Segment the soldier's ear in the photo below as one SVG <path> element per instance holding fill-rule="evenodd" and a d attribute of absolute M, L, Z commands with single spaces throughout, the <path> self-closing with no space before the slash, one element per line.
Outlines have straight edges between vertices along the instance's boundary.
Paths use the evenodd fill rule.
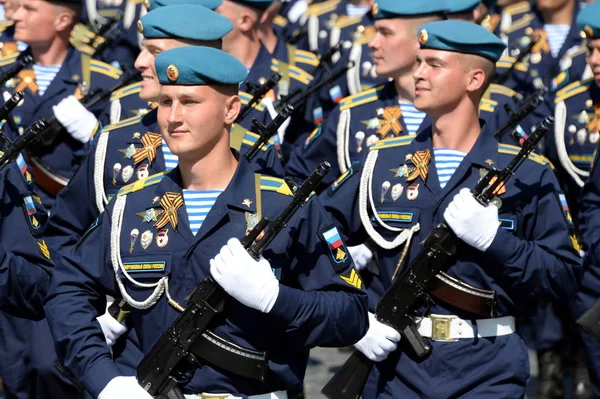
<path fill-rule="evenodd" d="M 227 98 L 225 102 L 225 119 L 224 121 L 226 125 L 230 125 L 234 123 L 238 117 L 240 113 L 241 109 L 241 101 L 238 95 L 234 95 Z"/>
<path fill-rule="evenodd" d="M 70 31 L 72 27 L 73 27 L 75 23 L 73 14 L 69 12 L 65 11 L 60 11 L 62 12 L 57 13 L 55 20 L 55 31 L 60 32 Z"/>
<path fill-rule="evenodd" d="M 479 68 L 475 68 L 468 73 L 470 74 L 469 81 L 467 87 L 467 91 L 474 92 L 480 90 L 485 84 L 486 78 L 486 74 L 483 70 Z"/>

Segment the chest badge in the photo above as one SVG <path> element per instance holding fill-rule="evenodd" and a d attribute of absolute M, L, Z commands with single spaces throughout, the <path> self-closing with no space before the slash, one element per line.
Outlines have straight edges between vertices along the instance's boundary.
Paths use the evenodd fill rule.
<path fill-rule="evenodd" d="M 157 232 L 156 239 L 156 243 L 159 248 L 163 248 L 167 245 L 169 240 L 168 233 L 168 229 L 161 229 Z"/>
<path fill-rule="evenodd" d="M 400 118 L 402 117 L 402 112 L 400 106 L 395 106 L 391 107 L 387 107 L 382 110 L 379 116 L 381 120 L 379 123 L 378 134 L 381 138 L 385 138 L 390 132 L 393 132 L 394 136 L 398 136 L 403 131 L 402 126 L 400 122 Z"/>
<path fill-rule="evenodd" d="M 421 151 L 416 151 L 410 159 L 410 160 L 416 168 L 412 172 L 407 175 L 406 180 L 408 182 L 414 181 L 417 177 L 421 177 L 424 183 L 427 179 L 428 171 L 428 166 L 431 160 L 431 154 L 429 149 Z"/>
<path fill-rule="evenodd" d="M 177 215 L 177 211 L 183 204 L 183 197 L 181 193 L 167 192 L 162 197 L 160 200 L 160 204 L 164 211 L 159 220 L 155 223 L 155 227 L 160 229 L 164 227 L 170 222 L 174 229 L 177 229 L 178 219 Z"/>
<path fill-rule="evenodd" d="M 132 253 L 134 248 L 135 243 L 139 235 L 139 230 L 137 229 L 132 229 L 130 233 L 130 245 L 129 252 Z"/>
<path fill-rule="evenodd" d="M 403 184 L 397 183 L 399 184 L 395 184 L 392 188 L 391 196 L 394 202 L 395 201 L 402 196 L 402 194 L 404 189 L 402 185 Z"/>
<path fill-rule="evenodd" d="M 419 193 L 419 185 L 421 184 L 416 183 L 412 183 L 414 184 L 409 185 L 407 189 L 407 199 L 412 201 L 413 200 L 414 200 L 418 197 Z"/>
<path fill-rule="evenodd" d="M 146 159 L 147 159 L 150 164 L 153 162 L 156 157 L 156 153 L 158 148 L 162 146 L 162 135 L 157 133 L 147 132 L 141 139 L 143 147 L 135 152 L 133 155 L 134 164 L 137 164 Z"/>
<path fill-rule="evenodd" d="M 385 195 L 386 195 L 390 187 L 391 183 L 388 181 L 384 181 L 382 184 L 380 202 L 383 203 L 385 199 Z"/>

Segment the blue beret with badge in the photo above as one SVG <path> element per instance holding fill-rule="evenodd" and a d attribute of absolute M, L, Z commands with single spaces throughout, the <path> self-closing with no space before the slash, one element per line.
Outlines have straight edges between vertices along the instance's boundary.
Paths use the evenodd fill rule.
<path fill-rule="evenodd" d="M 441 14 L 447 11 L 447 5 L 445 0 L 376 0 L 372 8 L 375 19 L 384 19 L 402 17 L 411 17 L 434 14 Z"/>
<path fill-rule="evenodd" d="M 144 0 L 144 4 L 149 11 L 151 11 L 160 7 L 172 5 L 189 4 L 202 6 L 210 9 L 214 10 L 221 5 L 223 0 Z"/>
<path fill-rule="evenodd" d="M 591 39 L 600 38 L 600 2 L 596 2 L 588 5 L 580 11 L 577 17 L 576 22 L 579 28 L 585 34 L 586 38 Z"/>
<path fill-rule="evenodd" d="M 421 49 L 435 49 L 477 55 L 486 58 L 495 63 L 497 62 L 506 48 L 506 44 L 499 38 L 491 32 L 483 27 L 477 24 L 469 22 L 456 20 L 446 20 L 433 22 L 422 25 L 417 32 Z"/>
<path fill-rule="evenodd" d="M 155 61 L 156 72 L 160 83 L 167 85 L 199 85 L 222 84 L 239 84 L 246 79 L 248 72 L 245 66 L 237 59 L 224 51 L 210 47 L 198 46 L 186 46 L 166 51 L 156 56 Z"/>
<path fill-rule="evenodd" d="M 146 39 L 163 38 L 176 38 L 207 41 L 222 39 L 228 33 L 233 29 L 231 21 L 227 18 L 205 7 L 188 4 L 181 4 L 157 8 L 149 12 L 138 21 L 138 30 Z"/>
<path fill-rule="evenodd" d="M 481 2 L 481 0 L 451 0 L 447 2 L 447 13 L 451 14 L 456 13 L 463 13 L 471 11 L 475 9 Z"/>
<path fill-rule="evenodd" d="M 273 2 L 273 0 L 231 0 L 231 1 L 262 10 L 266 10 Z"/>

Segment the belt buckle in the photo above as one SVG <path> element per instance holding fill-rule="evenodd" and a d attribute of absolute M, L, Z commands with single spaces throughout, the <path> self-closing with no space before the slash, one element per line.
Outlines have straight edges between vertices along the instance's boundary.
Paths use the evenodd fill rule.
<path fill-rule="evenodd" d="M 197 395 L 200 399 L 234 399 L 238 398 L 228 393 L 224 394 L 215 394 L 205 393 L 201 393 Z"/>
<path fill-rule="evenodd" d="M 458 340 L 451 338 L 451 321 L 457 317 L 453 316 L 438 316 L 430 315 L 429 318 L 432 322 L 432 334 L 431 339 L 436 341 L 440 341 L 453 342 Z"/>

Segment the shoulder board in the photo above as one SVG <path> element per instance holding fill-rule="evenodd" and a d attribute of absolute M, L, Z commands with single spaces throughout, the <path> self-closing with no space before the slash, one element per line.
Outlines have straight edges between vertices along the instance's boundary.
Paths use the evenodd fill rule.
<path fill-rule="evenodd" d="M 0 67 L 3 67 L 14 63 L 19 55 L 18 53 L 16 53 L 3 57 L 0 58 Z"/>
<path fill-rule="evenodd" d="M 317 67 L 319 63 L 319 60 L 317 56 L 313 53 L 308 51 L 296 49 L 294 53 L 295 58 L 297 63 L 301 63 L 306 64 Z"/>
<path fill-rule="evenodd" d="M 109 125 L 102 129 L 102 133 L 108 132 L 114 130 L 135 124 L 139 122 L 140 122 L 144 115 L 140 115 L 125 119 L 114 124 Z"/>
<path fill-rule="evenodd" d="M 408 135 L 386 139 L 377 141 L 377 142 L 369 147 L 369 150 L 378 150 L 397 147 L 407 146 L 413 141 L 417 134 L 410 134 Z"/>
<path fill-rule="evenodd" d="M 260 136 L 257 134 L 253 132 L 247 130 L 242 140 L 242 143 L 247 145 L 251 147 L 254 145 Z M 268 142 L 263 145 L 260 149 L 261 151 L 266 152 L 268 149 L 277 145 L 274 141 L 270 139 Z"/>
<path fill-rule="evenodd" d="M 278 15 L 274 18 L 273 23 L 276 25 L 282 27 L 282 28 L 287 26 L 289 23 L 289 21 L 284 17 L 280 15 Z"/>
<path fill-rule="evenodd" d="M 0 21 L 0 32 L 2 32 L 6 30 L 9 27 L 14 25 L 14 21 L 10 20 L 2 20 L 4 21 Z"/>
<path fill-rule="evenodd" d="M 271 191 L 276 192 L 283 195 L 290 196 L 294 196 L 290 189 L 285 180 L 278 178 L 267 176 L 261 175 L 260 187 L 262 191 Z"/>
<path fill-rule="evenodd" d="M 88 27 L 81 23 L 79 23 L 75 25 L 75 26 L 72 30 L 70 36 L 75 39 L 79 40 L 83 40 L 87 42 L 96 36 L 96 34 L 88 28 Z"/>
<path fill-rule="evenodd" d="M 495 110 L 498 104 L 498 102 L 490 99 L 484 98 L 482 98 L 479 105 L 479 111 L 482 112 L 488 112 L 493 113 Z"/>
<path fill-rule="evenodd" d="M 163 178 L 167 172 L 163 172 L 156 174 L 135 182 L 126 186 L 122 187 L 117 194 L 117 196 L 121 196 L 136 192 L 141 190 L 145 188 L 159 183 Z"/>
<path fill-rule="evenodd" d="M 290 78 L 298 81 L 306 85 L 310 84 L 313 81 L 314 77 L 305 71 L 298 67 L 293 65 L 288 65 L 289 74 Z M 279 72 L 279 65 L 280 61 L 272 58 L 271 71 L 275 72 Z"/>
<path fill-rule="evenodd" d="M 250 94 L 245 92 L 240 91 L 238 94 L 243 105 L 248 105 L 248 104 L 251 100 L 254 97 Z M 265 107 L 260 101 L 257 105 L 256 103 L 253 108 L 257 109 L 258 111 L 263 112 L 265 108 Z"/>
<path fill-rule="evenodd" d="M 343 99 L 340 103 L 340 110 L 350 109 L 360 105 L 372 102 L 378 99 L 380 91 L 384 89 L 386 85 L 381 85 L 369 90 L 364 91 L 347 97 Z"/>
<path fill-rule="evenodd" d="M 98 73 L 110 77 L 114 79 L 119 79 L 122 75 L 122 71 L 108 64 L 98 60 L 92 59 L 90 63 L 90 71 Z"/>
<path fill-rule="evenodd" d="M 518 94 L 517 92 L 510 88 L 505 86 L 493 83 L 489 85 L 488 91 L 489 93 L 500 94 L 504 95 L 508 97 L 512 97 Z"/>
<path fill-rule="evenodd" d="M 526 13 L 530 11 L 531 10 L 531 6 L 529 1 L 522 1 L 505 7 L 503 11 L 504 12 L 511 15 Z"/>
<path fill-rule="evenodd" d="M 312 5 L 308 7 L 306 14 L 310 16 L 320 16 L 329 12 L 334 11 L 337 7 L 341 0 L 331 0 Z"/>
<path fill-rule="evenodd" d="M 507 56 L 504 56 L 500 58 L 500 59 L 496 64 L 496 68 L 501 69 L 509 69 L 516 62 L 516 58 Z M 514 69 L 519 71 L 526 72 L 527 70 L 527 63 L 523 62 L 520 62 L 515 65 Z"/>
<path fill-rule="evenodd" d="M 512 23 L 510 27 L 506 30 L 506 33 L 511 33 L 521 29 L 525 28 L 530 25 L 529 24 L 535 17 L 533 13 L 528 13 L 530 14 L 526 14 L 522 17 L 516 21 Z"/>
<path fill-rule="evenodd" d="M 140 92 L 141 90 L 141 82 L 137 82 L 114 91 L 111 95 L 110 100 L 111 102 L 116 100 L 127 96 L 132 94 L 136 94 Z"/>
<path fill-rule="evenodd" d="M 351 17 L 351 16 L 344 15 L 339 17 L 335 24 L 335 27 L 341 29 L 360 23 L 362 21 L 363 17 L 362 15 L 355 16 Z"/>
<path fill-rule="evenodd" d="M 90 56 L 94 54 L 95 50 L 90 45 L 85 43 L 80 40 L 70 36 L 69 40 L 70 44 L 78 51 L 85 54 L 90 55 Z"/>
<path fill-rule="evenodd" d="M 593 79 L 591 78 L 581 81 L 577 81 L 572 83 L 557 91 L 555 98 L 555 105 L 563 101 L 568 98 L 572 97 L 588 90 L 591 83 Z"/>
<path fill-rule="evenodd" d="M 498 152 L 503 154 L 516 155 L 520 152 L 521 148 L 516 146 L 505 144 L 499 143 Z M 528 157 L 528 159 L 542 165 L 548 165 L 553 169 L 551 162 L 545 157 L 535 153 L 531 153 Z"/>

